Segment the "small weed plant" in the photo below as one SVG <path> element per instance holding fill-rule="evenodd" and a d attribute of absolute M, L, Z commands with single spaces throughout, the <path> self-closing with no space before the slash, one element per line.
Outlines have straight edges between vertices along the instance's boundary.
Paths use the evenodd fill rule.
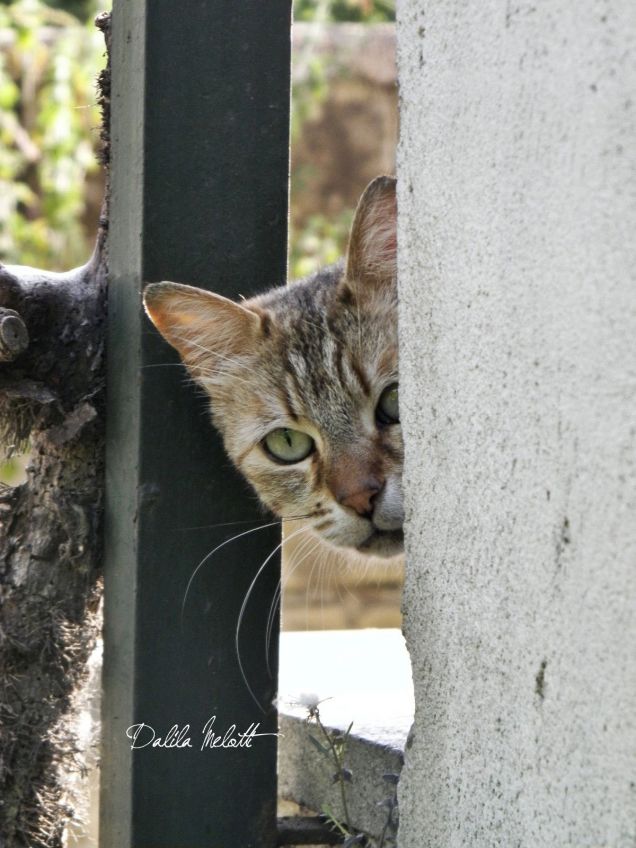
<path fill-rule="evenodd" d="M 310 729 L 309 741 L 318 752 L 330 761 L 330 766 L 334 768 L 332 783 L 338 785 L 341 803 L 341 815 L 337 815 L 328 804 L 322 806 L 321 813 L 334 830 L 341 834 L 345 848 L 358 845 L 367 848 L 395 848 L 398 819 L 397 787 L 399 776 L 394 773 L 384 773 L 383 779 L 387 785 L 387 797 L 377 803 L 386 810 L 386 816 L 382 830 L 378 837 L 372 837 L 358 831 L 352 826 L 348 801 L 348 791 L 355 778 L 351 769 L 347 767 L 347 754 L 353 722 L 351 722 L 345 732 L 328 728 L 322 723 L 319 706 L 322 702 L 311 696 L 303 696 L 303 704 L 308 711 L 307 724 Z"/>

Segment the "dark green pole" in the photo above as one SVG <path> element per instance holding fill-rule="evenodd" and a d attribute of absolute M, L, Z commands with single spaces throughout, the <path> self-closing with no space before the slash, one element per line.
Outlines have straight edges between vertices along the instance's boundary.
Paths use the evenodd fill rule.
<path fill-rule="evenodd" d="M 203 725 L 215 715 L 214 732 L 236 736 L 259 722 L 258 733 L 275 733 L 276 655 L 270 657 L 274 680 L 266 673 L 265 638 L 268 610 L 279 576 L 279 558 L 274 557 L 258 582 L 241 630 L 241 659 L 251 687 L 265 711 L 256 706 L 241 676 L 234 643 L 238 613 L 253 576 L 281 537 L 277 526 L 255 532 L 224 546 L 196 573 L 181 624 L 181 605 L 188 578 L 205 555 L 231 535 L 265 521 L 253 495 L 233 471 L 208 420 L 205 401 L 187 380 L 175 356 L 142 315 L 139 295 L 145 283 L 164 279 L 193 284 L 236 298 L 284 282 L 286 271 L 291 0 L 115 0 L 113 14 L 112 85 L 112 186 L 109 246 L 108 420 L 105 591 L 105 647 L 100 848 L 243 848 L 275 845 L 276 737 L 254 737 L 250 747 L 201 749 Z M 176 724 L 193 747 L 146 747 L 132 751 L 126 728 L 144 722 L 163 740 Z M 151 737 L 145 729 L 138 744 Z"/>

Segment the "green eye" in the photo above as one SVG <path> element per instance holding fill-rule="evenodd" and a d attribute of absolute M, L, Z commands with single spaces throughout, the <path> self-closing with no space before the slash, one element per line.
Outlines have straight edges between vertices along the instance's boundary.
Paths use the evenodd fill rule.
<path fill-rule="evenodd" d="M 376 410 L 376 415 L 379 422 L 383 424 L 391 424 L 399 422 L 399 407 L 398 384 L 394 383 L 386 388 L 381 395 Z"/>
<path fill-rule="evenodd" d="M 287 428 L 277 428 L 269 433 L 264 440 L 265 448 L 270 455 L 281 462 L 290 463 L 296 463 L 306 458 L 314 449 L 313 439 L 306 433 Z"/>

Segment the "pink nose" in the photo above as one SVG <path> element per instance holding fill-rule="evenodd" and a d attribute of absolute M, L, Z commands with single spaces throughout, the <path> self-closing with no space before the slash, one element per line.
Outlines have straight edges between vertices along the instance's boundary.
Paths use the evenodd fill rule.
<path fill-rule="evenodd" d="M 339 503 L 344 506 L 354 509 L 359 515 L 363 516 L 371 514 L 373 509 L 373 498 L 381 489 L 381 484 L 374 482 L 369 482 L 364 489 L 338 498 Z"/>

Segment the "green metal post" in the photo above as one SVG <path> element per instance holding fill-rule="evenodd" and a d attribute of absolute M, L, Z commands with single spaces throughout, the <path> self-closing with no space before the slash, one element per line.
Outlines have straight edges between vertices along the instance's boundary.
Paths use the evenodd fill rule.
<path fill-rule="evenodd" d="M 241 676 L 234 645 L 235 627 L 244 595 L 259 566 L 281 539 L 278 526 L 252 533 L 223 547 L 196 574 L 181 624 L 181 603 L 189 576 L 207 553 L 227 537 L 264 520 L 253 496 L 233 471 L 207 418 L 205 401 L 188 382 L 174 354 L 142 316 L 140 294 L 145 283 L 167 279 L 201 286 L 235 298 L 286 280 L 290 45 L 290 0 L 134 0 L 115 0 L 113 15 L 112 88 L 112 186 L 109 245 L 109 305 L 104 697 L 100 848 L 271 848 L 275 845 L 276 737 L 254 737 L 250 747 L 201 748 L 203 725 L 215 715 L 214 732 L 243 732 L 259 722 L 258 733 L 275 733 L 276 655 L 270 657 L 274 681 L 265 672 L 265 632 L 269 606 L 280 573 L 275 557 L 259 580 L 242 628 L 241 657 L 250 685 L 266 712 L 255 704 Z M 144 722 L 162 739 L 175 724 L 193 746 L 131 748 L 127 728 Z"/>

